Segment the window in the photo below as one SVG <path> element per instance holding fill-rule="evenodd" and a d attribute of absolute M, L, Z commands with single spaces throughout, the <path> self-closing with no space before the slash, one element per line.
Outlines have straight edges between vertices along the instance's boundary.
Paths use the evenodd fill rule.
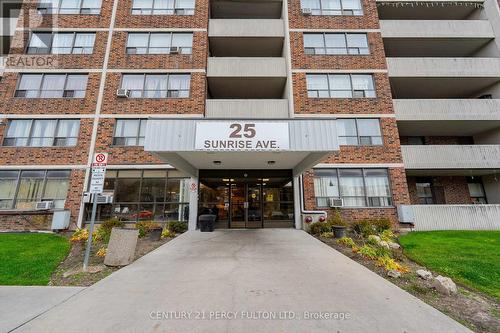
<path fill-rule="evenodd" d="M 15 93 L 15 97 L 24 98 L 84 98 L 87 84 L 88 76 L 87 74 L 21 74 L 19 80 L 17 89 Z"/>
<path fill-rule="evenodd" d="M 306 54 L 315 55 L 365 55 L 370 54 L 367 37 L 367 34 L 363 33 L 304 33 L 304 46 Z"/>
<path fill-rule="evenodd" d="M 66 198 L 69 185 L 70 170 L 27 170 L 25 171 L 0 171 L 0 209 L 10 209 L 33 210 L 37 202 L 44 201 L 53 201 L 55 209 L 60 209 L 64 208 Z"/>
<path fill-rule="evenodd" d="M 425 138 L 421 136 L 409 136 L 411 137 L 407 137 L 407 144 L 410 145 L 425 145 Z"/>
<path fill-rule="evenodd" d="M 485 193 L 481 178 L 467 177 L 468 188 L 471 199 L 474 204 L 487 204 L 486 194 Z"/>
<path fill-rule="evenodd" d="M 115 131 L 113 141 L 113 145 L 128 146 L 140 146 L 144 145 L 145 132 L 147 120 L 143 119 L 118 119 L 116 122 Z"/>
<path fill-rule="evenodd" d="M 133 0 L 132 9 L 132 14 L 135 15 L 194 15 L 195 4 L 195 0 Z"/>
<path fill-rule="evenodd" d="M 369 74 L 307 74 L 307 80 L 308 98 L 375 98 L 376 94 L 374 86 L 374 82 L 373 75 Z"/>
<path fill-rule="evenodd" d="M 419 204 L 435 204 L 432 187 L 432 182 L 428 181 L 418 181 L 416 184 L 417 197 L 418 197 Z"/>
<path fill-rule="evenodd" d="M 342 198 L 344 207 L 384 207 L 392 205 L 392 199 L 388 174 L 387 169 L 314 169 L 314 188 L 317 206 L 320 207 L 329 207 L 329 198 Z"/>
<path fill-rule="evenodd" d="M 95 33 L 56 33 L 36 32 L 32 34 L 27 51 L 28 54 L 92 54 L 95 38 Z"/>
<path fill-rule="evenodd" d="M 130 91 L 130 98 L 189 98 L 190 82 L 190 74 L 124 74 L 122 78 L 121 88 Z"/>
<path fill-rule="evenodd" d="M 170 54 L 174 53 L 185 54 L 192 54 L 193 33 L 129 33 L 128 36 L 126 51 L 127 54 Z"/>
<path fill-rule="evenodd" d="M 72 119 L 56 120 L 52 119 L 48 120 L 44 119 L 28 120 L 10 120 L 8 127 L 3 143 L 4 146 L 23 147 L 49 147 L 56 146 L 60 147 L 71 146 L 75 146 L 77 143 L 80 125 L 80 121 Z"/>
<path fill-rule="evenodd" d="M 312 15 L 342 15 L 359 16 L 363 15 L 361 0 L 301 0 L 301 9 L 310 9 Z"/>
<path fill-rule="evenodd" d="M 383 144 L 379 119 L 338 119 L 337 124 L 339 143 L 341 145 L 368 146 L 377 145 L 381 145 Z"/>
<path fill-rule="evenodd" d="M 177 170 L 108 170 L 106 174 L 105 186 L 105 190 L 109 191 L 113 191 L 115 200 L 113 205 L 100 205 L 99 219 L 103 220 L 113 216 L 117 216 L 126 221 L 135 222 L 140 220 L 169 221 L 187 221 L 189 214 L 189 178 L 187 178 Z"/>
<path fill-rule="evenodd" d="M 101 0 L 41 0 L 38 6 L 38 12 L 41 14 L 89 14 L 96 15 L 100 14 L 101 6 Z"/>

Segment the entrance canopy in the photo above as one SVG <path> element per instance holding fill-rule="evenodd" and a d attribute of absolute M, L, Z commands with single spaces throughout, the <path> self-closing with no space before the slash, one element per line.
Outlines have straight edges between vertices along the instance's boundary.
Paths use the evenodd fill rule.
<path fill-rule="evenodd" d="M 183 171 L 193 176 L 197 176 L 199 169 L 291 169 L 295 177 L 310 168 L 323 159 L 329 154 L 339 149 L 337 135 L 335 119 L 328 119 L 312 120 L 308 119 L 292 120 L 234 120 L 196 119 L 153 119 L 148 119 L 145 141 L 145 151 L 153 152 L 170 164 Z"/>

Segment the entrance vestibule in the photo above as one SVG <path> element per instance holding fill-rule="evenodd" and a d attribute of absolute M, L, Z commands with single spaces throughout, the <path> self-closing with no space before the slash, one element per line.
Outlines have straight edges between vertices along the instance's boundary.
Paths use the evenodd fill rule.
<path fill-rule="evenodd" d="M 294 206 L 292 174 L 291 170 L 200 170 L 199 181 L 199 215 L 210 214 L 216 215 L 215 228 L 294 228 Z"/>

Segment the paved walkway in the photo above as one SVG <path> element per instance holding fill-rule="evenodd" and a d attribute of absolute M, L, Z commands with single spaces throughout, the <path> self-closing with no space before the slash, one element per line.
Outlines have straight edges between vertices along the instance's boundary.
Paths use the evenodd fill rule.
<path fill-rule="evenodd" d="M 34 287 L 0 286 L 0 332 L 8 332 L 18 327 L 66 300 L 85 288 L 78 287 Z"/>
<path fill-rule="evenodd" d="M 300 230 L 233 230 L 210 233 L 188 232 L 91 287 L 87 288 L 68 300 L 19 328 L 15 332 L 208 332 L 350 332 L 440 332 L 470 332 L 461 325 L 353 261 L 301 231 Z M 320 319 L 308 319 L 308 312 L 324 316 Z M 333 319 L 344 316 L 345 320 Z"/>

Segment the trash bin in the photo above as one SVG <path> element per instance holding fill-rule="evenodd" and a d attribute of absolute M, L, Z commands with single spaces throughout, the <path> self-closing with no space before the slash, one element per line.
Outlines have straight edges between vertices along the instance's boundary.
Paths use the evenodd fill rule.
<path fill-rule="evenodd" d="M 216 217 L 216 215 L 208 214 L 203 214 L 205 215 L 200 215 L 198 221 L 199 221 L 200 231 L 203 232 L 212 232 L 214 229 L 214 225 Z"/>

